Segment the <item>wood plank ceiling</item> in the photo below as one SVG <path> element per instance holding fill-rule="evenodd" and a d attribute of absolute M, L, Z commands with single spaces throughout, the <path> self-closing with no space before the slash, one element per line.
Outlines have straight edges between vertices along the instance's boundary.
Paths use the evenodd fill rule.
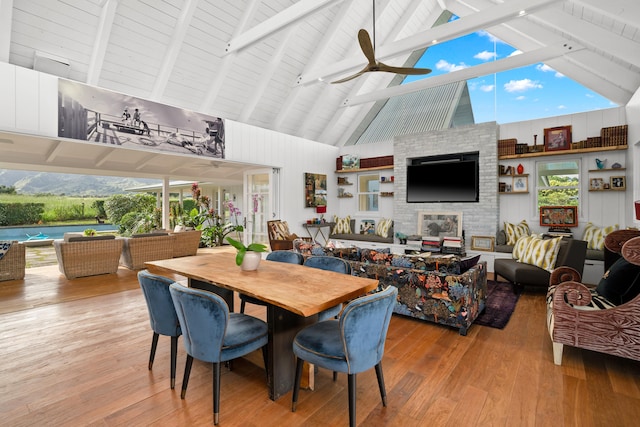
<path fill-rule="evenodd" d="M 373 100 L 387 99 L 394 75 L 374 72 L 338 86 L 328 82 L 361 69 L 365 62 L 355 37 L 359 28 L 372 29 L 372 0 L 0 0 L 0 60 L 31 69 L 43 57 L 58 59 L 70 79 L 100 87 L 337 146 L 343 146 L 369 112 Z M 408 85 L 410 92 L 519 66 L 542 62 L 619 105 L 625 105 L 640 87 L 640 3 L 636 0 L 470 0 L 376 0 L 376 57 L 391 65 L 413 65 L 416 55 L 435 41 L 439 43 L 479 30 L 486 30 L 524 53 L 516 57 L 478 66 Z M 434 27 L 441 14 L 453 13 L 462 19 Z"/>

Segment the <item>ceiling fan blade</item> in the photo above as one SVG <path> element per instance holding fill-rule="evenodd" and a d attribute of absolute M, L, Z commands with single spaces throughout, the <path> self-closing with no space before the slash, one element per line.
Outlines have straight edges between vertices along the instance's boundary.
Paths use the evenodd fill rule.
<path fill-rule="evenodd" d="M 369 35 L 367 31 L 361 28 L 358 33 L 358 38 L 361 49 L 363 52 L 369 63 L 368 65 L 371 67 L 376 65 L 375 55 L 373 46 Z"/>
<path fill-rule="evenodd" d="M 358 77 L 364 74 L 369 71 L 369 67 L 365 67 L 365 68 L 355 74 L 352 75 L 339 80 L 333 81 L 332 80 L 331 84 L 335 84 L 342 83 L 349 81 Z"/>
<path fill-rule="evenodd" d="M 400 67 L 390 66 L 383 63 L 379 62 L 377 71 L 381 71 L 399 74 L 410 75 L 422 75 L 426 74 L 431 73 L 432 70 L 427 68 L 422 68 Z"/>

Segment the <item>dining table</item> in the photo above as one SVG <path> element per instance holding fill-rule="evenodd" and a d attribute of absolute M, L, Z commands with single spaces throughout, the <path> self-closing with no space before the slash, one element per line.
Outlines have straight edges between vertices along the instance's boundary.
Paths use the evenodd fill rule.
<path fill-rule="evenodd" d="M 354 276 L 293 264 L 262 260 L 257 270 L 251 271 L 242 270 L 235 262 L 235 253 L 221 252 L 145 262 L 146 267 L 153 273 L 162 275 L 167 272 L 177 274 L 186 278 L 188 286 L 213 292 L 219 295 L 227 302 L 230 311 L 234 311 L 234 291 L 267 302 L 268 346 L 266 371 L 269 396 L 272 400 L 276 400 L 293 388 L 295 369 L 295 357 L 293 353 L 293 341 L 297 333 L 306 326 L 317 322 L 317 314 L 324 310 L 356 298 L 374 290 L 379 284 L 378 280 Z"/>

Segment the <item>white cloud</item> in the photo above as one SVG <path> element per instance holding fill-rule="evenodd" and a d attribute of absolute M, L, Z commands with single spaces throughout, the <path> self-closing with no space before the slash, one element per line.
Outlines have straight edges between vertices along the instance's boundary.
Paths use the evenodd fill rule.
<path fill-rule="evenodd" d="M 494 52 L 490 52 L 485 50 L 485 51 L 480 52 L 475 55 L 474 54 L 474 58 L 479 59 L 484 61 L 488 61 L 496 57 L 496 55 Z"/>
<path fill-rule="evenodd" d="M 514 50 L 509 56 L 509 57 L 521 54 L 524 53 L 520 50 Z"/>
<path fill-rule="evenodd" d="M 538 64 L 536 67 L 536 69 L 542 72 L 551 72 L 555 73 L 555 77 L 559 78 L 563 78 L 564 76 L 563 74 L 556 71 L 552 68 L 545 64 Z"/>
<path fill-rule="evenodd" d="M 494 85 L 481 85 L 480 88 L 481 91 L 486 92 L 490 92 L 494 90 Z"/>
<path fill-rule="evenodd" d="M 526 97 L 522 95 L 517 97 L 516 96 L 516 100 L 521 101 L 526 99 Z"/>
<path fill-rule="evenodd" d="M 595 96 L 593 94 L 589 93 L 588 92 L 585 96 L 589 98 L 594 98 Z"/>
<path fill-rule="evenodd" d="M 511 80 L 507 83 L 504 84 L 504 88 L 508 93 L 515 92 L 523 92 L 532 89 L 542 89 L 543 87 L 539 82 L 533 81 L 529 79 L 524 79 L 520 80 Z"/>
<path fill-rule="evenodd" d="M 445 71 L 450 72 L 468 68 L 468 65 L 462 63 L 455 65 L 457 64 L 452 64 L 447 61 L 443 59 L 440 59 L 436 64 L 436 69 Z"/>
<path fill-rule="evenodd" d="M 565 105 L 559 105 L 557 108 L 561 110 L 563 110 L 567 108 Z"/>
<path fill-rule="evenodd" d="M 485 37 L 488 38 L 490 42 L 500 43 L 504 43 L 503 41 L 484 30 L 481 30 L 476 33 L 481 37 Z"/>

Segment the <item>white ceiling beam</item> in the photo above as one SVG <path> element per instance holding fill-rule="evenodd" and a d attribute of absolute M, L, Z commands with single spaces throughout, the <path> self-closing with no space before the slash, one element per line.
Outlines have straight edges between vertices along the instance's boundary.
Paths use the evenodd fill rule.
<path fill-rule="evenodd" d="M 496 73 L 537 63 L 542 62 L 578 51 L 585 48 L 575 43 L 561 42 L 556 45 L 538 49 L 517 55 L 467 68 L 402 85 L 360 95 L 344 100 L 341 106 L 346 107 L 407 94 L 433 87 Z"/>
<path fill-rule="evenodd" d="M 557 4 L 557 0 L 512 0 L 482 10 L 460 19 L 435 27 L 398 41 L 384 45 L 376 49 L 376 60 L 382 61 L 402 54 L 406 54 L 416 50 L 447 41 L 517 18 L 523 9 L 527 14 Z M 314 70 L 306 75 L 301 75 L 297 82 L 298 86 L 314 83 L 320 80 L 331 79 L 340 75 L 360 69 L 365 61 L 360 53 L 359 57 L 348 58 L 337 63 Z"/>
<path fill-rule="evenodd" d="M 0 62 L 9 62 L 11 40 L 12 24 L 13 0 L 0 0 Z"/>
<path fill-rule="evenodd" d="M 118 0 L 108 0 L 101 5 L 102 7 L 99 24 L 97 29 L 91 56 L 87 73 L 87 84 L 97 86 L 98 84 L 103 65 L 106 52 L 109 41 L 115 15 L 118 4 Z"/>
<path fill-rule="evenodd" d="M 267 37 L 273 33 L 291 24 L 303 19 L 307 16 L 333 4 L 345 0 L 301 0 L 279 13 L 229 41 L 226 49 L 226 53 L 237 52 Z"/>
<path fill-rule="evenodd" d="M 183 5 L 181 12 L 177 20 L 176 25 L 159 72 L 157 76 L 150 96 L 152 100 L 159 100 L 164 92 L 171 74 L 181 50 L 185 37 L 196 9 L 197 9 L 199 0 L 187 0 L 185 5 Z"/>
<path fill-rule="evenodd" d="M 343 3 L 335 17 L 331 22 L 331 24 L 324 33 L 323 38 L 319 44 L 314 48 L 312 54 L 303 70 L 313 69 L 325 55 L 328 49 L 334 49 L 335 38 L 339 28 L 341 28 L 345 20 L 350 14 L 350 10 L 354 5 L 354 0 L 349 0 Z M 280 108 L 276 117 L 272 124 L 272 129 L 277 131 L 281 130 L 285 119 L 289 116 L 290 110 L 297 101 L 298 97 L 304 92 L 300 90 L 300 86 L 296 86 L 290 90 L 285 101 L 281 103 Z"/>
<path fill-rule="evenodd" d="M 292 37 L 294 27 L 288 27 L 282 41 L 279 42 L 276 52 L 273 53 L 267 67 L 261 71 L 259 81 L 252 92 L 251 96 L 244 105 L 242 111 L 237 120 L 241 122 L 247 123 L 259 102 L 263 97 L 268 86 L 276 72 L 284 55 L 287 50 Z"/>
<path fill-rule="evenodd" d="M 57 140 L 53 142 L 52 148 L 46 155 L 46 163 L 50 163 L 54 161 L 58 155 L 62 148 L 63 143 L 59 140 Z"/>
<path fill-rule="evenodd" d="M 108 148 L 98 155 L 99 160 L 93 165 L 97 168 L 101 168 L 110 158 L 114 156 L 114 154 L 118 152 L 118 148 Z"/>
<path fill-rule="evenodd" d="M 640 68 L 640 48 L 638 43 L 607 30 L 566 13 L 558 13 L 555 11 L 543 11 L 531 17 L 533 21 L 538 23 L 543 26 L 549 26 L 567 34 L 578 42 L 596 51 L 602 51 L 617 58 L 622 62 L 626 62 Z"/>
<path fill-rule="evenodd" d="M 636 1 L 622 0 L 609 0 L 605 1 L 601 0 L 572 0 L 573 3 L 586 7 L 599 14 L 604 15 L 612 19 L 637 28 L 639 24 L 637 18 L 640 14 L 640 2 Z"/>
<path fill-rule="evenodd" d="M 218 68 L 214 70 L 211 70 L 215 78 L 212 84 L 210 84 L 200 108 L 201 111 L 210 111 L 221 89 L 223 84 L 226 80 L 236 57 L 238 53 L 234 53 L 222 57 L 221 62 Z M 257 12 L 260 0 L 251 0 L 251 3 L 245 6 L 243 15 L 235 28 L 233 36 L 234 37 L 246 28 Z"/>

